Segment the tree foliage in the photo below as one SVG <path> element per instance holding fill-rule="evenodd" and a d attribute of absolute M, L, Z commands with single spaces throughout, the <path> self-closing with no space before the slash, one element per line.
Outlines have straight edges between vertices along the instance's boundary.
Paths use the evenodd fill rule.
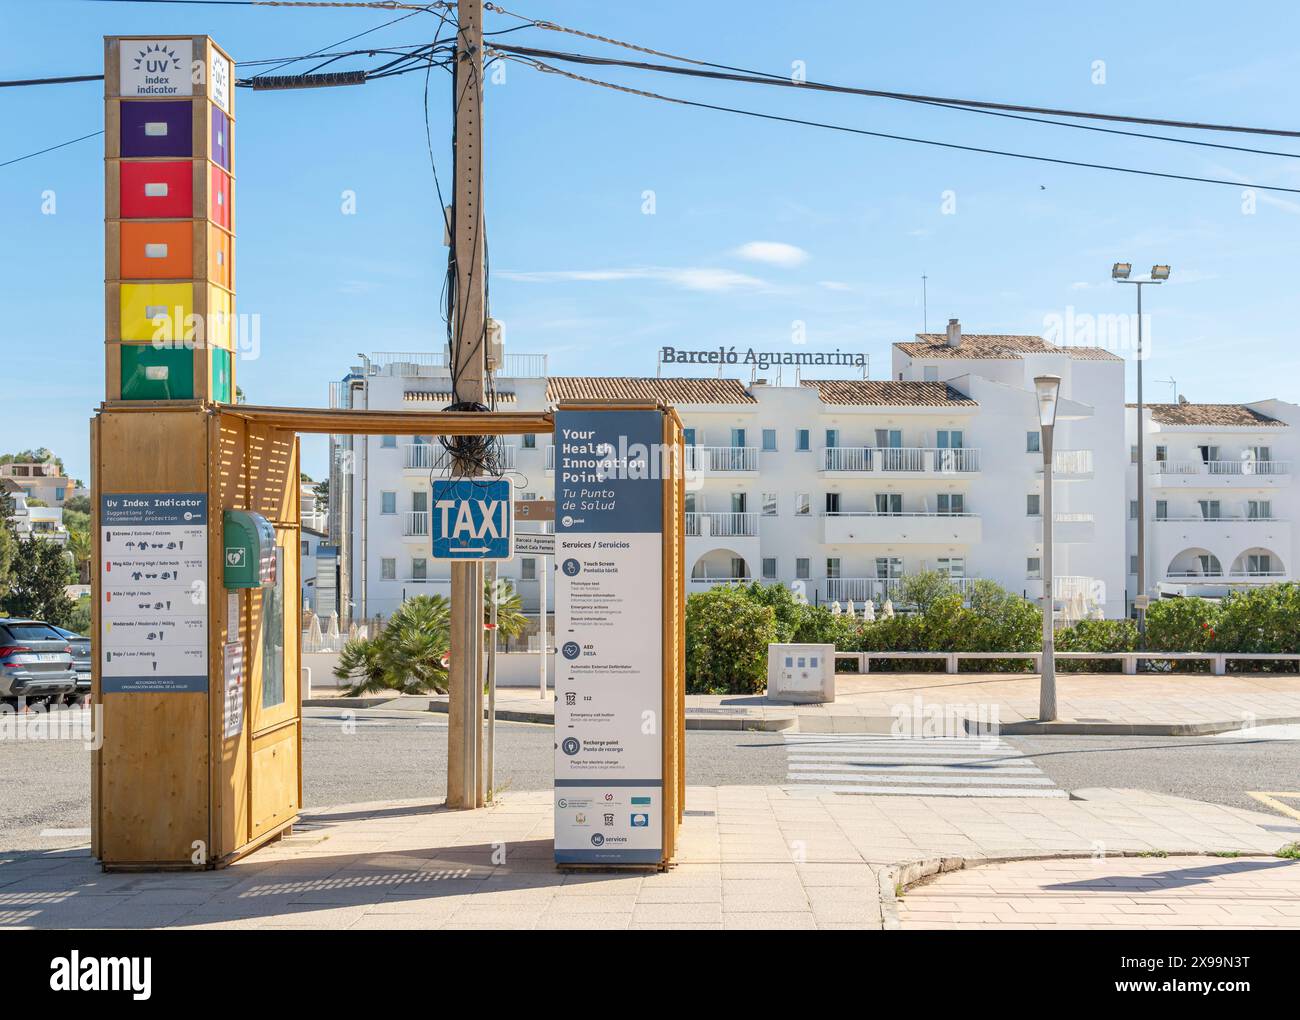
<path fill-rule="evenodd" d="M 70 581 L 70 560 L 58 544 L 39 538 L 30 538 L 17 542 L 10 570 L 9 586 L 0 602 L 0 607 L 7 616 L 39 619 L 58 626 L 66 626 L 73 612 L 75 602 L 66 594 L 65 587 Z"/>

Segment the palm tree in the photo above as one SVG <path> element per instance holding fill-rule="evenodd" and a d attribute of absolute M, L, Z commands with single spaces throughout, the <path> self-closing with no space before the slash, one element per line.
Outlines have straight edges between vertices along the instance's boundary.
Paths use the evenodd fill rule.
<path fill-rule="evenodd" d="M 69 534 L 67 548 L 77 572 L 79 582 L 86 583 L 89 578 L 88 564 L 92 556 L 92 545 L 90 534 L 83 530 L 71 530 Z"/>
<path fill-rule="evenodd" d="M 352 682 L 344 695 L 352 697 L 391 689 L 401 694 L 446 693 L 447 668 L 442 664 L 449 651 L 450 606 L 445 597 L 421 595 L 408 600 L 392 615 L 382 631 L 374 638 L 346 642 L 334 671 L 337 677 Z"/>
<path fill-rule="evenodd" d="M 491 605 L 494 597 L 497 605 L 497 632 L 500 638 L 507 641 L 519 636 L 525 631 L 528 621 L 522 610 L 522 600 L 508 579 L 497 579 L 495 595 L 490 582 L 485 585 L 484 607 L 485 625 L 491 621 Z M 490 641 L 490 632 L 485 631 L 485 641 Z"/>

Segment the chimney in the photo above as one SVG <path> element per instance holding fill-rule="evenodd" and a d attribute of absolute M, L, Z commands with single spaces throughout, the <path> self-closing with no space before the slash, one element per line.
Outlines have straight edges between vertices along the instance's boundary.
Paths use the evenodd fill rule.
<path fill-rule="evenodd" d="M 950 318 L 948 322 L 946 334 L 946 345 L 955 349 L 961 345 L 961 327 L 958 318 Z"/>

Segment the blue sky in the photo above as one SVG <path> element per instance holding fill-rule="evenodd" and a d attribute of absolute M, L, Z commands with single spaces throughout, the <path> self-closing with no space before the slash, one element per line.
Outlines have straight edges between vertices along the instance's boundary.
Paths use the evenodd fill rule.
<path fill-rule="evenodd" d="M 1173 282 L 1150 292 L 1149 399 L 1172 399 L 1171 376 L 1190 400 L 1300 399 L 1296 257 L 1300 196 L 1258 193 L 1253 213 L 1243 212 L 1243 190 L 1032 163 L 771 123 L 625 96 L 509 64 L 504 82 L 487 87 L 487 194 L 493 315 L 505 322 L 510 351 L 549 353 L 552 373 L 653 374 L 659 345 L 788 349 L 795 321 L 805 323 L 808 347 L 868 352 L 876 378 L 888 373 L 889 345 L 921 329 L 921 274 L 928 275 L 930 329 L 957 315 L 967 331 L 1042 333 L 1049 318 L 1131 312 L 1133 291 L 1108 281 L 1113 260 L 1173 264 Z M 1300 96 L 1293 55 L 1300 14 L 1276 4 L 928 4 L 507 0 L 512 11 L 669 51 L 783 74 L 802 60 L 810 79 L 894 90 L 1203 121 L 1291 127 Z M 237 305 L 261 317 L 261 357 L 239 364 L 239 382 L 252 403 L 320 406 L 357 351 L 437 349 L 443 338 L 437 308 L 445 251 L 424 136 L 421 74 L 350 88 L 237 95 Z M 0 448 L 47 446 L 61 453 L 73 474 L 88 476 L 87 423 L 103 394 L 102 139 L 92 139 L 0 170 L 0 299 L 10 311 L 2 340 L 9 377 L 0 404 Z M 966 144 L 1300 188 L 1300 161 L 1111 136 L 888 101 L 599 69 L 594 76 L 706 101 Z M 0 78 L 98 72 L 104 34 L 209 33 L 240 61 L 307 53 L 394 17 L 392 12 L 0 0 Z M 0 90 L 0 162 L 103 127 L 99 83 Z M 438 71 L 431 82 L 432 133 L 444 190 L 450 182 L 449 82 Z M 419 14 L 352 45 L 430 41 L 435 19 Z M 633 55 L 533 28 L 504 37 L 522 45 Z M 1232 144 L 1300 152 L 1298 143 L 1243 135 L 1195 135 Z M 323 441 L 304 437 L 305 469 L 318 476 L 326 468 Z M 56 192 L 56 214 L 42 214 L 44 191 Z M 346 190 L 356 192 L 355 215 L 340 212 Z M 654 215 L 643 213 L 645 192 L 654 192 Z M 495 14 L 488 29 L 518 24 Z"/>

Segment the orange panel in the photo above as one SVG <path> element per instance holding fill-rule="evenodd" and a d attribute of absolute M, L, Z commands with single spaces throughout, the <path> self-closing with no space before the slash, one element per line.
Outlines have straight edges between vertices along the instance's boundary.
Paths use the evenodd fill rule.
<path fill-rule="evenodd" d="M 122 221 L 121 226 L 121 278 L 126 279 L 190 279 L 193 275 L 193 226 L 191 221 L 167 222 L 137 221 Z"/>
<path fill-rule="evenodd" d="M 232 289 L 233 273 L 232 261 L 233 241 L 229 234 L 219 228 L 213 226 L 208 229 L 209 238 L 208 273 L 209 281 L 228 290 Z"/>

